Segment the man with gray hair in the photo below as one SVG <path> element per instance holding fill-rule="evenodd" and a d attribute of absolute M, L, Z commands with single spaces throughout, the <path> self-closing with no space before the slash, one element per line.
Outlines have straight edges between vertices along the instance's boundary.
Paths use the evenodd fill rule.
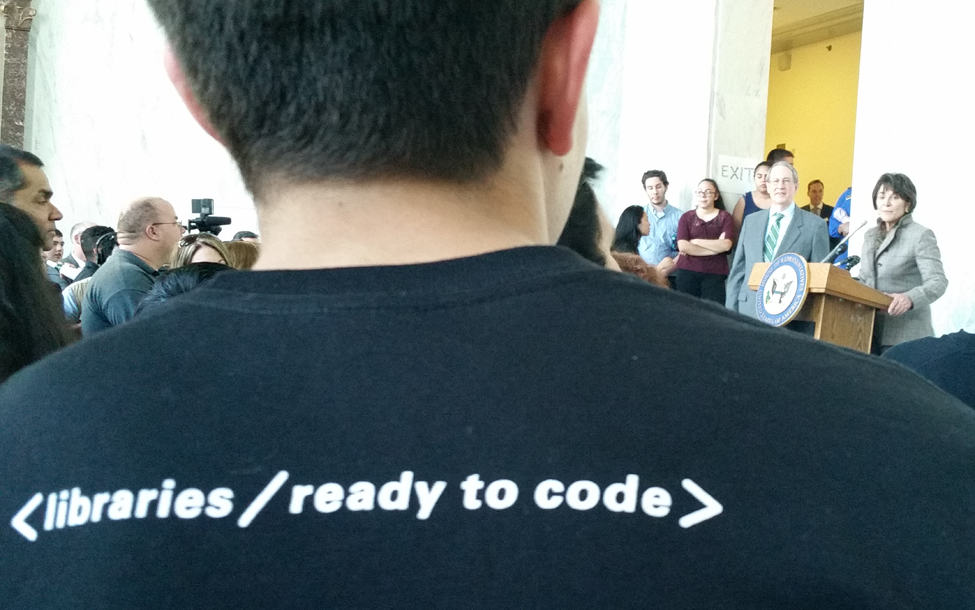
<path fill-rule="evenodd" d="M 44 163 L 34 154 L 8 145 L 0 145 L 0 201 L 11 205 L 28 214 L 37 226 L 42 236 L 44 250 L 50 250 L 53 246 L 55 222 L 63 217 L 51 200 L 53 194 L 47 177 L 42 168 Z"/>
<path fill-rule="evenodd" d="M 752 317 L 758 317 L 756 309 L 756 291 L 750 289 L 747 282 L 749 274 L 756 263 L 769 262 L 780 254 L 791 252 L 801 255 L 809 262 L 818 262 L 829 253 L 829 237 L 826 225 L 818 216 L 798 208 L 794 200 L 799 182 L 797 171 L 788 161 L 777 161 L 771 168 L 768 180 L 768 188 L 772 203 L 769 209 L 750 214 L 744 221 L 726 287 L 726 307 Z"/>
<path fill-rule="evenodd" d="M 171 204 L 160 198 L 149 197 L 135 200 L 121 213 L 117 225 L 118 248 L 91 278 L 82 309 L 81 321 L 83 335 L 88 335 L 123 323 L 132 317 L 139 303 L 152 287 L 157 270 L 168 262 L 184 230 Z"/>

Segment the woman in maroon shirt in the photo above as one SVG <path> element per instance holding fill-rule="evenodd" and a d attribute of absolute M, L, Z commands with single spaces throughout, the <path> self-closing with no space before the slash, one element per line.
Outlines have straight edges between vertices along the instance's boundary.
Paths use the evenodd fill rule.
<path fill-rule="evenodd" d="M 703 179 L 694 191 L 695 208 L 683 214 L 678 222 L 677 242 L 680 255 L 677 263 L 676 290 L 723 304 L 725 300 L 725 281 L 729 272 L 727 254 L 732 248 L 736 236 L 733 217 L 725 210 L 716 182 L 710 179 Z"/>

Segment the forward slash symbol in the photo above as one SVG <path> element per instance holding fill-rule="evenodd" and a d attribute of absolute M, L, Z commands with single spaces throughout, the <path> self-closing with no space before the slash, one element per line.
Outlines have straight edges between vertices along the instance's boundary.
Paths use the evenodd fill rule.
<path fill-rule="evenodd" d="M 263 490 L 259 493 L 238 519 L 238 526 L 241 528 L 247 528 L 253 520 L 280 489 L 289 478 L 289 472 L 281 470 L 275 475 Z"/>
<path fill-rule="evenodd" d="M 686 529 L 719 515 L 723 510 L 723 506 L 713 497 L 702 488 L 690 479 L 684 479 L 681 483 L 684 489 L 704 505 L 703 507 L 680 518 L 678 522 L 681 527 Z"/>
<path fill-rule="evenodd" d="M 25 521 L 43 501 L 43 495 L 38 492 L 15 514 L 10 523 L 13 529 L 14 529 L 28 540 L 32 542 L 36 541 L 38 536 L 37 531 Z"/>

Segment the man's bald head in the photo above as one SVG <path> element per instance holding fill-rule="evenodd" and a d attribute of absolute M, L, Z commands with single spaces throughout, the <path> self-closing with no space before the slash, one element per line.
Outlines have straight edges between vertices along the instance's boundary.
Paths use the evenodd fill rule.
<path fill-rule="evenodd" d="M 132 202 L 121 212 L 117 224 L 117 230 L 119 243 L 130 243 L 145 237 L 147 228 L 158 222 L 163 212 L 172 210 L 172 206 L 166 200 L 155 197 L 147 197 L 138 199 Z"/>

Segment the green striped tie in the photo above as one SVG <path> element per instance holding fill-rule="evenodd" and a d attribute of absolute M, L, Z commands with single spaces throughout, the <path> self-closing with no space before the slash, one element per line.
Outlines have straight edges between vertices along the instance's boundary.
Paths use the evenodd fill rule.
<path fill-rule="evenodd" d="M 765 262 L 771 261 L 775 251 L 778 240 L 780 224 L 784 214 L 782 213 L 776 213 L 774 216 L 775 220 L 769 227 L 764 243 L 763 257 Z"/>

